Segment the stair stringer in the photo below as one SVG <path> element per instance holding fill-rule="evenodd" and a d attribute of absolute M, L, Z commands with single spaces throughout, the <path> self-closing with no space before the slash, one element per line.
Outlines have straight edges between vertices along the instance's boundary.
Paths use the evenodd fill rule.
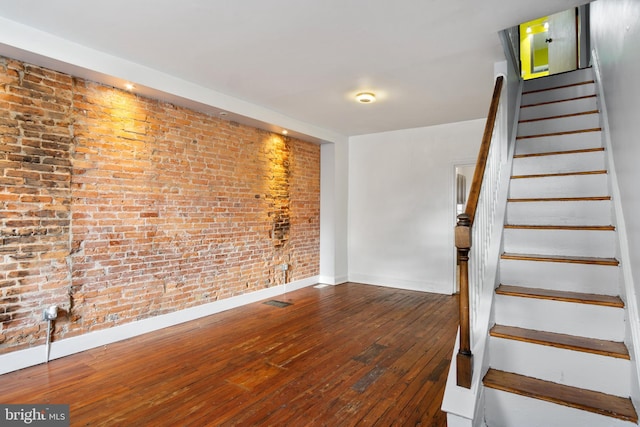
<path fill-rule="evenodd" d="M 613 223 L 616 227 L 618 238 L 617 257 L 620 261 L 621 272 L 619 276 L 621 296 L 625 303 L 625 311 L 627 324 L 625 342 L 630 353 L 632 366 L 631 379 L 631 398 L 636 408 L 640 407 L 640 364 L 638 360 L 640 356 L 640 309 L 631 268 L 627 231 L 622 208 L 620 192 L 615 167 L 604 91 L 601 79 L 601 71 L 597 49 L 592 49 L 592 62 L 594 73 L 597 97 L 601 114 L 602 139 L 605 150 L 605 156 L 609 177 L 609 189 L 612 196 L 613 210 L 612 215 Z"/>
<path fill-rule="evenodd" d="M 485 388 L 482 384 L 482 379 L 489 368 L 489 329 L 493 325 L 495 293 L 495 289 L 499 283 L 499 275 L 500 255 L 503 251 L 503 237 L 509 188 L 515 151 L 518 121 L 524 81 L 520 79 L 515 106 L 515 112 L 512 125 L 513 131 L 508 141 L 508 150 L 506 161 L 501 165 L 497 195 L 496 210 L 485 272 L 481 281 L 483 285 L 478 310 L 471 328 L 472 352 L 474 356 L 472 385 L 470 389 L 457 386 L 456 371 L 457 373 L 456 358 L 459 348 L 459 329 L 452 355 L 441 410 L 447 413 L 447 426 L 452 427 L 482 427 L 486 426 L 484 419 L 484 392 Z M 505 108 L 504 114 L 509 115 Z"/>

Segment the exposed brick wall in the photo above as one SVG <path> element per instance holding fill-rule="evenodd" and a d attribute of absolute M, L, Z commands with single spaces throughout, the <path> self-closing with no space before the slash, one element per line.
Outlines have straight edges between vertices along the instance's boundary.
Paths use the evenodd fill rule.
<path fill-rule="evenodd" d="M 278 285 L 285 280 L 279 265 L 289 263 L 288 281 L 318 275 L 319 258 L 320 146 L 226 121 L 193 111 L 13 60 L 0 58 L 0 195 L 2 244 L 0 279 L 0 353 L 43 343 L 46 327 L 40 314 L 45 306 L 54 303 L 67 310 L 56 323 L 55 340 Z"/>
<path fill-rule="evenodd" d="M 68 259 L 70 247 L 69 239 L 72 195 L 70 189 L 71 178 L 72 114 L 72 79 L 68 76 L 6 59 L 0 59 L 0 186 L 0 229 L 2 265 L 0 271 L 0 348 L 19 346 L 44 339 L 46 327 L 41 320 L 42 310 L 47 304 L 67 304 L 71 280 Z"/>

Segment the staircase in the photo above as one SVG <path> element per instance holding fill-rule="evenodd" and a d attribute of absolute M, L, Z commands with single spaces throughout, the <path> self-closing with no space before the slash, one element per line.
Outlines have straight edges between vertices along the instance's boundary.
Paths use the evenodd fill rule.
<path fill-rule="evenodd" d="M 617 256 L 617 235 L 612 223 L 612 208 L 605 155 L 602 143 L 597 97 L 591 70 L 586 69 L 525 82 L 524 86 L 503 239 L 504 252 L 500 261 L 500 284 L 495 292 L 494 309 L 495 324 L 490 332 L 489 347 L 490 368 L 484 378 L 485 422 L 488 427 L 519 426 L 638 426 L 638 418 L 630 398 L 632 367 L 628 350 L 625 344 L 625 311 Z"/>

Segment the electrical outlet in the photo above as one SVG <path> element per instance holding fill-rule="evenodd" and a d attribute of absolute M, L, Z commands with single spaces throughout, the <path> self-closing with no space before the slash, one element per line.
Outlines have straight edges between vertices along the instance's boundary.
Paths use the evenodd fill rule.
<path fill-rule="evenodd" d="M 287 271 L 289 268 L 288 264 L 284 263 L 286 264 L 281 264 L 281 270 L 283 271 Z"/>
<path fill-rule="evenodd" d="M 54 320 L 57 318 L 58 308 L 57 306 L 53 305 L 43 310 L 43 320 L 48 320 L 46 321 Z"/>

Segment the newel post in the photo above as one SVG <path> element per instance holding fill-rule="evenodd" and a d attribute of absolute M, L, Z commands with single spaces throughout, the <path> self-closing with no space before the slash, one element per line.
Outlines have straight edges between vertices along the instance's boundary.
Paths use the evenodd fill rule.
<path fill-rule="evenodd" d="M 471 223 L 469 215 L 463 213 L 457 216 L 457 224 L 455 228 L 455 240 L 460 268 L 460 284 L 459 307 L 460 329 L 460 343 L 456 361 L 457 363 L 457 385 L 466 388 L 471 388 L 471 384 L 473 371 L 473 355 L 471 351 L 470 336 L 469 292 L 469 284 L 468 269 L 469 253 L 471 246 Z"/>

